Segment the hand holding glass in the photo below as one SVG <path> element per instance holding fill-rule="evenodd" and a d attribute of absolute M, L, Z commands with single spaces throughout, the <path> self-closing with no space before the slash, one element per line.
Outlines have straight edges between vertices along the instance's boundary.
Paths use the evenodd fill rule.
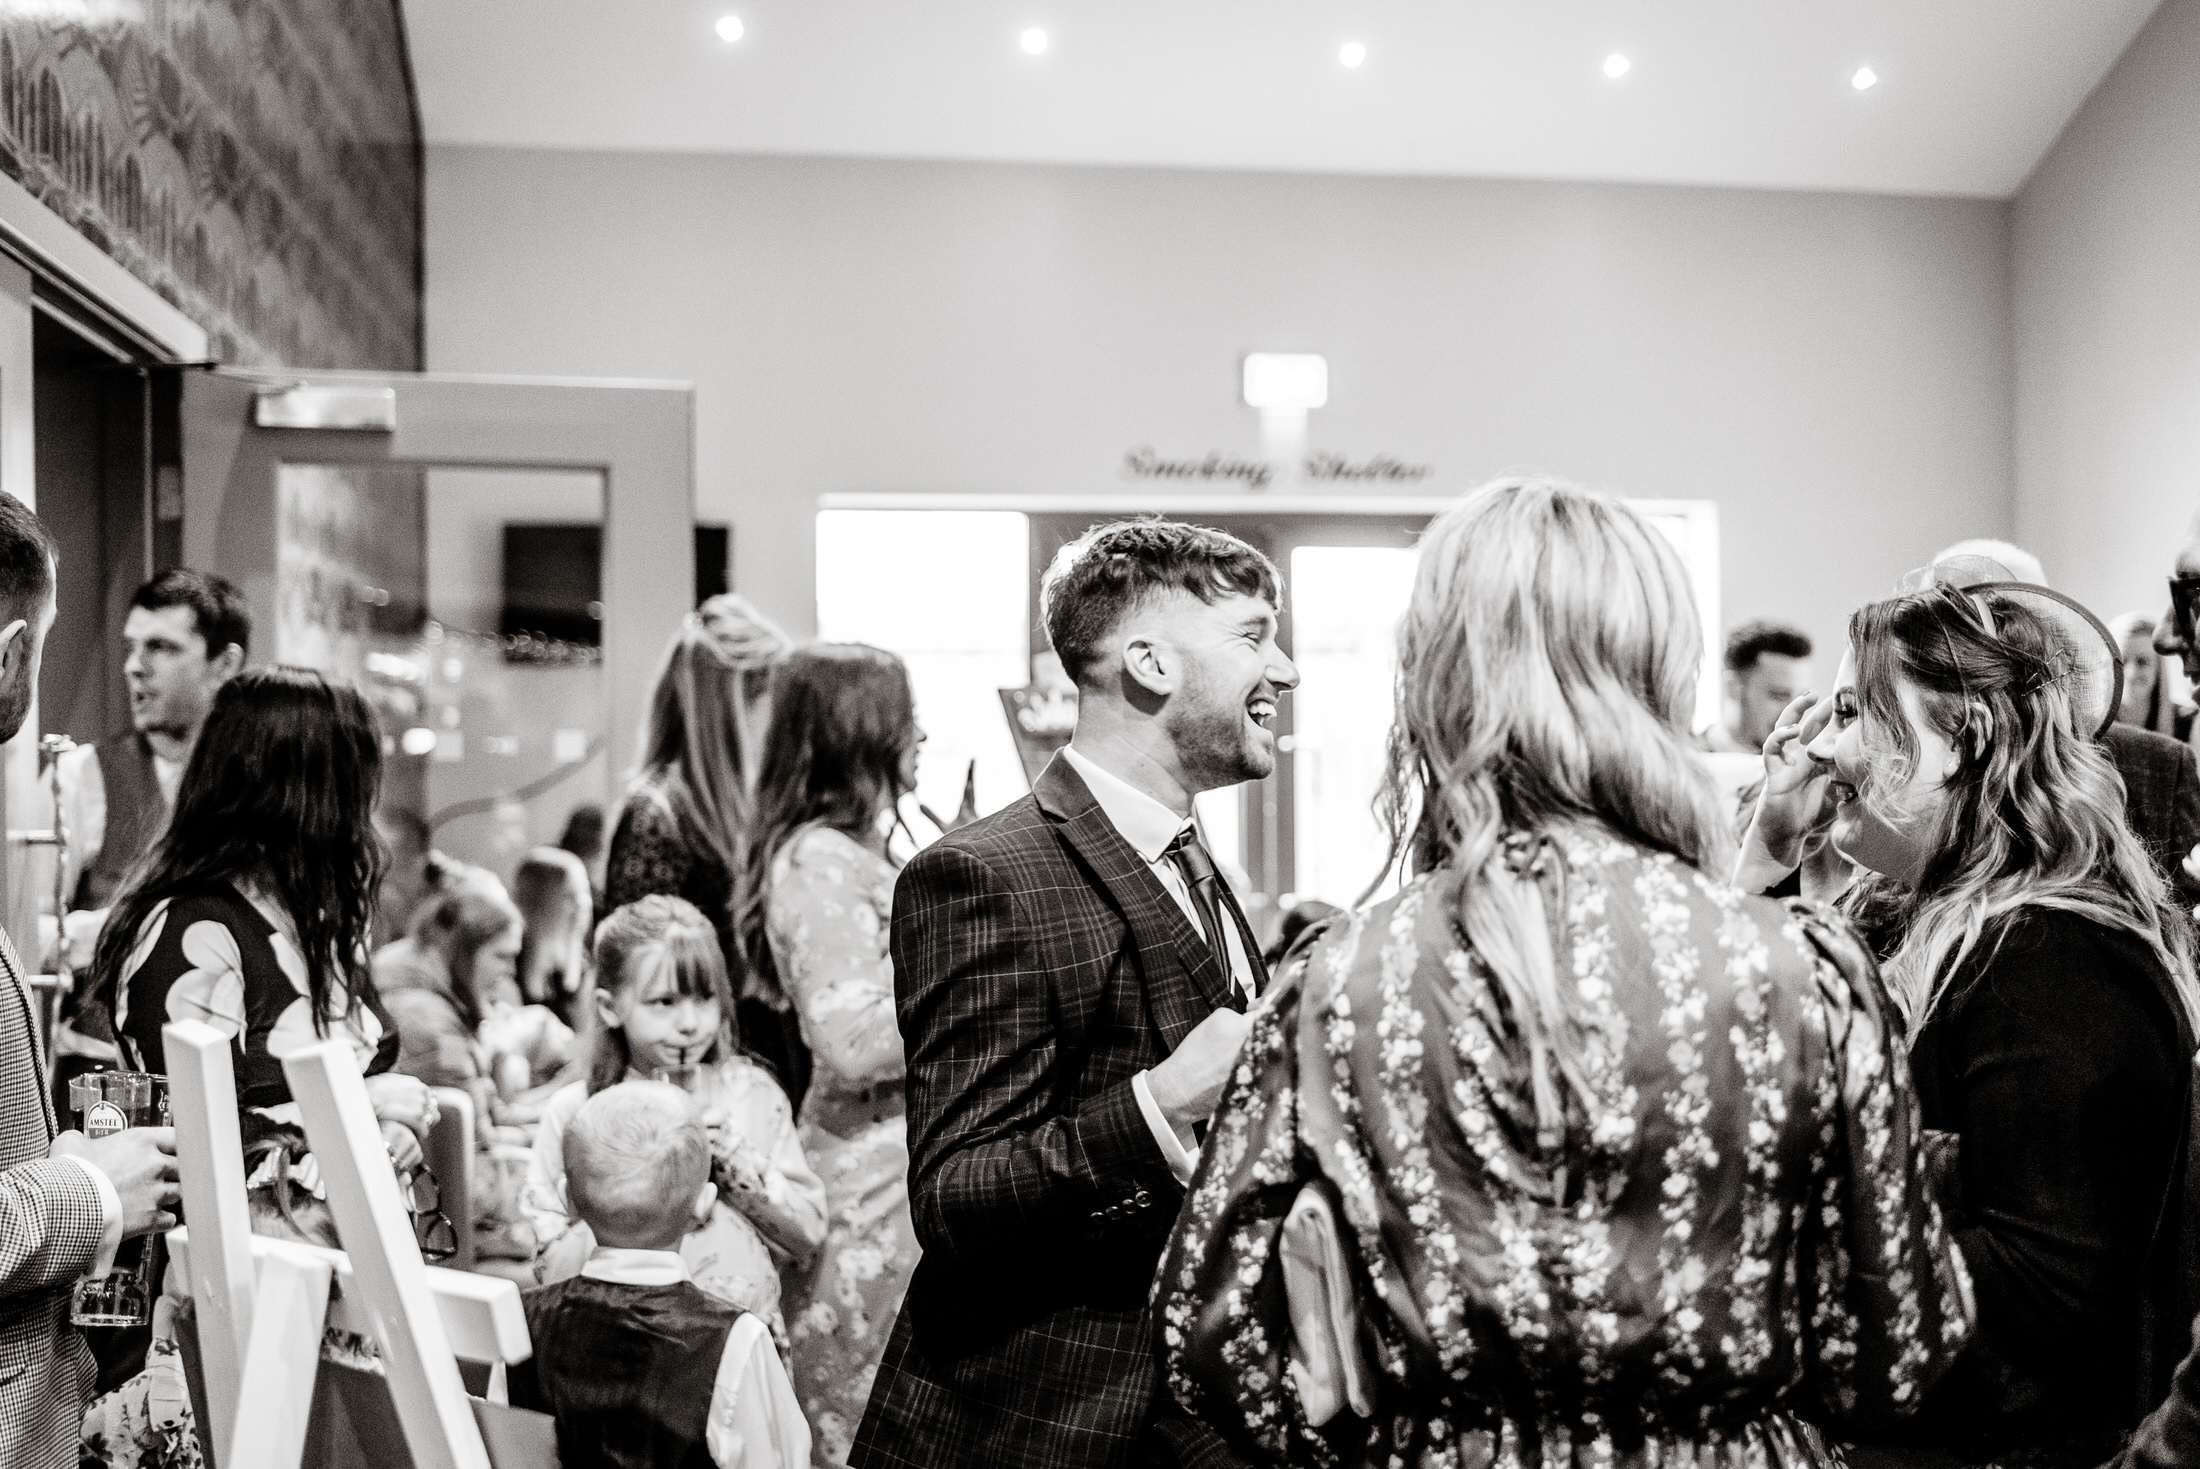
<path fill-rule="evenodd" d="M 94 1144 L 133 1128 L 167 1128 L 170 1124 L 167 1078 L 145 1072 L 95 1072 L 71 1080 L 69 1090 L 70 1111 L 86 1138 Z M 72 1292 L 71 1323 L 79 1326 L 131 1326 L 148 1324 L 151 1318 L 158 1267 L 158 1238 L 145 1235 L 125 1240 L 109 1273 L 77 1280 Z M 111 1178 L 121 1196 L 129 1180 Z M 129 1224 L 129 1199 L 125 1197 L 125 1224 Z M 172 1161 L 166 1171 L 173 1177 Z"/>

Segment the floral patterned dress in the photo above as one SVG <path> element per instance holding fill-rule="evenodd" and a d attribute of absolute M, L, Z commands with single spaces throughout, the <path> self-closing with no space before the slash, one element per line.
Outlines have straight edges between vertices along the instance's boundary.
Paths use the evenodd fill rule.
<path fill-rule="evenodd" d="M 1580 1071 L 1594 1105 L 1568 1104 L 1563 1127 L 1539 1131 L 1530 1051 L 1457 919 L 1458 874 L 1440 871 L 1325 933 L 1271 985 L 1209 1134 L 1156 1289 L 1168 1381 L 1177 1398 L 1258 1462 L 1359 1465 L 1770 1469 L 1841 1464 L 1834 1442 L 1910 1412 L 1963 1345 L 1972 1321 L 1968 1281 L 1927 1192 L 1900 1027 L 1870 960 L 1842 922 L 1822 910 L 1742 895 L 1665 856 L 1595 833 L 1507 843 L 1511 871 L 1541 889 L 1562 986 L 1582 1020 Z"/>
<path fill-rule="evenodd" d="M 905 1071 L 888 940 L 895 867 L 839 831 L 811 826 L 788 841 L 773 863 L 766 927 L 781 979 L 796 1007 L 815 1064 L 801 1119 L 802 1146 L 825 1184 L 829 1216 L 826 1240 L 813 1270 L 790 1284 L 789 1320 L 795 1390 L 812 1427 L 815 1464 L 842 1465 L 868 1399 L 881 1354 L 918 1257 L 907 1193 L 908 1155 L 902 1084 Z"/>
<path fill-rule="evenodd" d="M 341 990 L 332 993 L 322 1029 L 315 1027 L 306 964 L 278 907 L 225 881 L 163 901 L 146 917 L 126 958 L 111 1002 L 115 1033 L 129 1067 L 166 1074 L 162 1027 L 175 1020 L 198 1020 L 231 1037 L 239 1104 L 298 1122 L 281 1062 L 287 1054 L 327 1039 L 348 1039 L 365 1075 L 389 1071 L 397 1058 L 400 1038 L 374 996 L 352 1005 Z"/>

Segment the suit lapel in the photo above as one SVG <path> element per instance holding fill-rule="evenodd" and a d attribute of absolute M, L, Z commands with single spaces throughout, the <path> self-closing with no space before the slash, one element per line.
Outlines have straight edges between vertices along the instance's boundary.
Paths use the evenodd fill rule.
<path fill-rule="evenodd" d="M 1057 753 L 1034 786 L 1040 807 L 1059 823 L 1064 836 L 1122 911 L 1139 948 L 1150 1007 L 1172 1051 L 1209 1012 L 1228 1003 L 1228 980 L 1215 950 L 1202 940 L 1171 895 L 1109 820 L 1072 767 Z"/>

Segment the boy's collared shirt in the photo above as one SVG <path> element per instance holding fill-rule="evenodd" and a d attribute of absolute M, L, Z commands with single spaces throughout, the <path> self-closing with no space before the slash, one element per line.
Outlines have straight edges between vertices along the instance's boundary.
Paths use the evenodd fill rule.
<path fill-rule="evenodd" d="M 718 1469 L 803 1469 L 810 1463 L 811 1435 L 786 1372 L 761 1318 L 746 1311 L 730 1330 L 714 1382 L 706 1423 L 706 1445 Z M 658 1288 L 687 1281 L 691 1274 L 678 1252 L 597 1246 L 580 1275 L 605 1283 Z"/>

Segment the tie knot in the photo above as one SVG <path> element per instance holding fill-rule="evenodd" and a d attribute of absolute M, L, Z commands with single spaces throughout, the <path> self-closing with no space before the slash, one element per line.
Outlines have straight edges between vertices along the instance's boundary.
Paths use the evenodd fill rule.
<path fill-rule="evenodd" d="M 1197 886 L 1216 877 L 1216 869 L 1210 856 L 1199 839 L 1196 826 L 1187 825 L 1177 835 L 1163 854 L 1176 862 L 1190 884 Z"/>

